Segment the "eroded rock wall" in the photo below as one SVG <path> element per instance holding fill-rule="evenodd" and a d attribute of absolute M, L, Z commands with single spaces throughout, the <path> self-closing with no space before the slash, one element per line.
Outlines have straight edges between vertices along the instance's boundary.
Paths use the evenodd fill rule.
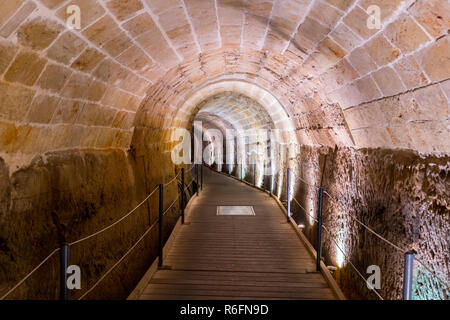
<path fill-rule="evenodd" d="M 382 278 L 380 294 L 386 299 L 401 299 L 403 264 L 403 253 L 382 241 L 364 228 L 354 219 L 356 218 L 399 247 L 405 250 L 413 249 L 418 252 L 418 256 L 441 278 L 448 283 L 450 279 L 450 159 L 449 155 L 425 156 L 406 150 L 368 149 L 339 148 L 333 149 L 325 148 L 303 147 L 298 157 L 299 169 L 296 180 L 296 198 L 313 218 L 304 214 L 303 210 L 292 203 L 293 210 L 298 221 L 305 224 L 305 233 L 312 243 L 316 244 L 316 224 L 313 220 L 317 215 L 317 188 L 320 184 L 326 154 L 327 159 L 323 176 L 323 187 L 330 194 L 324 196 L 324 224 L 330 231 L 331 235 L 326 233 L 323 240 L 323 249 L 326 263 L 341 266 L 335 274 L 339 284 L 348 298 L 378 298 L 368 290 L 366 284 L 355 272 L 349 264 L 349 259 L 367 279 L 366 268 L 371 265 L 380 265 Z M 415 261 L 414 299 L 449 299 L 450 292 L 420 264 Z"/>
<path fill-rule="evenodd" d="M 29 166 L 14 171 L 0 158 L 0 293 L 3 294 L 39 263 L 63 241 L 72 242 L 95 232 L 118 220 L 143 200 L 156 185 L 170 180 L 175 175 L 175 168 L 163 157 L 138 156 L 119 150 L 100 151 L 87 150 L 83 151 L 63 151 L 37 156 Z M 158 217 L 158 192 L 151 199 L 119 224 L 96 237 L 71 246 L 70 263 L 81 266 L 82 278 L 82 289 L 71 293 L 71 299 L 77 298 L 95 283 L 139 238 Z M 126 298 L 156 257 L 157 247 L 157 228 L 154 228 L 121 264 L 100 283 L 87 298 Z M 58 254 L 56 254 L 7 298 L 12 299 L 53 299 L 58 297 Z M 167 216 L 164 230 L 166 239 L 178 218 L 178 202 Z M 175 182 L 165 188 L 165 208 L 169 205 L 177 195 L 178 187 Z"/>

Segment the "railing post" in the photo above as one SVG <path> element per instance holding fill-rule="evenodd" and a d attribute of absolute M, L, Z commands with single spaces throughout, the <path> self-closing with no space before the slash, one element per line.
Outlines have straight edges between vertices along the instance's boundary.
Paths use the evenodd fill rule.
<path fill-rule="evenodd" d="M 67 270 L 69 262 L 69 244 L 64 242 L 65 243 L 61 243 L 60 248 L 60 300 L 68 300 L 67 278 Z"/>
<path fill-rule="evenodd" d="M 163 229 L 163 184 L 159 184 L 159 210 L 158 231 L 159 229 L 158 236 L 158 258 L 159 256 L 158 263 L 158 267 L 162 267 L 163 263 L 163 235 L 162 237 Z"/>
<path fill-rule="evenodd" d="M 412 294 L 413 272 L 413 268 L 414 262 L 415 252 L 416 251 L 413 250 L 406 252 L 404 256 L 404 268 L 403 289 L 403 300 L 412 300 Z"/>
<path fill-rule="evenodd" d="M 180 206 L 181 212 L 181 221 L 183 225 L 185 221 L 185 201 L 186 203 L 185 194 L 185 172 L 184 168 L 181 168 L 181 183 L 182 187 L 181 192 L 181 208 Z"/>
<path fill-rule="evenodd" d="M 254 163 L 253 166 L 253 185 L 256 186 L 256 163 Z"/>
<path fill-rule="evenodd" d="M 318 201 L 318 216 L 317 233 L 317 237 L 316 254 L 317 252 L 316 261 L 316 271 L 320 271 L 321 253 L 322 230 L 322 223 L 323 217 L 322 219 L 323 207 L 323 188 L 319 188 Z"/>
<path fill-rule="evenodd" d="M 290 208 L 290 185 L 291 183 L 290 178 L 291 180 L 290 173 L 290 168 L 287 168 L 287 203 L 287 221 L 289 224 L 290 220 L 291 219 L 289 219 L 291 215 Z"/>

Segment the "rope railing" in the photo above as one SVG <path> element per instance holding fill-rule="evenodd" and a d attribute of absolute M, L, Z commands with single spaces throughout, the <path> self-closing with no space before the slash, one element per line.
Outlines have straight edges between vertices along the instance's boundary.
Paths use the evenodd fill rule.
<path fill-rule="evenodd" d="M 403 249 L 397 245 L 393 243 L 373 230 L 373 229 L 365 224 L 352 214 L 350 213 L 346 210 L 340 210 L 344 213 L 348 215 L 353 218 L 356 222 L 362 226 L 371 233 L 403 254 L 408 250 Z M 429 272 L 443 285 L 450 291 L 450 285 L 447 283 L 439 276 L 428 266 L 423 262 L 423 260 L 416 255 L 414 255 L 414 260 L 418 262 Z M 328 192 L 324 190 L 324 194 L 325 194 L 335 203 L 339 206 L 341 207 L 341 205 L 337 199 L 329 194 Z"/>
<path fill-rule="evenodd" d="M 351 261 L 348 257 L 344 251 L 335 240 L 330 230 L 324 225 L 322 225 L 323 229 L 327 231 L 327 232 L 330 236 L 330 239 L 334 242 L 336 246 L 341 252 L 344 256 L 348 262 L 358 275 L 363 279 L 365 283 L 367 283 L 367 279 L 365 278 Z M 313 216 L 309 213 L 308 214 L 307 210 L 294 198 L 291 199 L 303 210 L 305 214 L 312 218 L 318 224 L 318 220 Z M 384 299 L 378 292 L 375 288 L 373 288 L 369 287 L 369 289 L 373 290 L 376 295 L 382 300 L 384 300 Z"/>
<path fill-rule="evenodd" d="M 157 219 L 141 236 L 133 245 L 133 246 L 128 249 L 116 263 L 95 282 L 93 286 L 88 289 L 85 293 L 78 298 L 78 300 L 81 300 L 96 288 L 100 283 L 108 275 L 124 260 L 126 256 L 133 251 L 133 250 L 155 226 L 159 223 L 159 219 Z"/>
<path fill-rule="evenodd" d="M 69 248 L 70 247 L 95 237 L 114 227 L 127 218 L 145 203 L 159 190 L 164 190 L 159 186 L 157 186 L 137 205 L 131 210 L 119 219 L 111 224 L 87 236 L 72 242 L 63 244 Z M 159 217 L 141 236 L 122 256 L 113 266 L 96 281 L 94 285 L 90 288 L 79 298 L 80 300 L 92 291 L 113 269 L 117 267 L 120 263 L 138 244 L 160 221 Z M 20 286 L 54 255 L 60 251 L 62 252 L 61 248 L 58 248 L 53 251 L 24 277 L 16 284 L 4 294 L 0 297 L 0 301 L 5 299 Z M 184 181 L 184 168 L 177 174 L 173 179 L 160 186 L 167 186 L 176 181 L 180 183 L 178 179 L 181 173 Z M 176 203 L 180 198 L 179 192 L 175 199 L 163 213 L 161 217 L 166 215 L 169 211 Z M 189 188 L 196 179 L 192 178 L 189 184 L 182 187 L 182 192 L 189 191 Z M 61 279 L 65 280 L 65 276 L 61 275 Z M 67 256 L 65 260 L 69 260 Z M 183 223 L 184 221 L 184 215 L 183 217 Z"/>
<path fill-rule="evenodd" d="M 35 272 L 46 262 L 56 253 L 61 249 L 59 248 L 58 248 L 54 250 L 44 259 L 34 268 L 24 277 L 15 285 L 2 296 L 1 295 L 0 300 L 3 300 L 19 287 L 22 284 Z"/>
<path fill-rule="evenodd" d="M 324 224 L 323 226 L 324 230 L 330 235 L 330 239 L 334 242 L 337 248 L 339 249 L 346 259 L 346 260 L 363 281 L 367 284 L 367 280 L 360 272 L 356 267 L 351 261 L 344 251 L 337 242 L 333 236 L 333 235 L 330 230 L 328 230 Z M 371 290 L 377 295 L 380 300 L 384 300 L 384 299 L 378 292 L 375 288 L 371 286 L 367 286 L 369 290 Z"/>
<path fill-rule="evenodd" d="M 340 210 L 345 214 L 349 215 L 353 219 L 366 230 L 399 252 L 406 255 L 411 253 L 411 251 L 408 252 L 378 233 L 372 228 L 363 222 L 354 215 L 344 210 Z M 450 292 L 450 285 L 438 275 L 414 252 L 412 255 L 414 261 L 416 261 L 420 264 L 438 280 L 440 284 L 447 288 Z M 296 177 L 303 183 L 312 188 L 317 190 L 322 189 L 323 193 L 329 197 L 333 201 L 340 206 L 341 206 L 338 200 L 331 196 L 329 192 L 323 188 L 317 186 L 308 182 L 301 177 Z M 337 248 L 340 250 L 351 266 L 358 274 L 362 278 L 367 281 L 357 269 L 354 264 L 350 261 L 342 248 L 337 244 L 329 230 L 324 226 L 322 225 L 324 230 L 329 234 L 332 241 L 335 242 Z M 288 204 L 292 200 L 301 208 L 303 212 L 317 223 L 320 221 L 308 212 L 294 197 L 290 197 L 291 192 L 288 192 L 287 197 Z M 279 187 L 278 179 L 273 179 L 268 189 L 263 183 L 263 189 L 269 190 L 271 195 L 273 194 L 278 198 L 277 194 Z M 374 288 L 373 290 L 379 299 L 384 299 Z M 286 187 L 289 191 L 289 182 Z"/>
<path fill-rule="evenodd" d="M 118 224 L 129 216 L 145 203 L 158 189 L 158 187 L 156 187 L 148 196 L 135 207 L 125 215 L 121 218 L 108 226 L 92 234 L 75 241 L 69 243 L 70 246 L 72 246 L 79 243 L 94 237 L 108 230 Z"/>
<path fill-rule="evenodd" d="M 407 251 L 398 246 L 375 231 L 369 226 L 364 223 L 354 215 L 346 210 L 341 210 L 341 212 L 349 216 L 353 219 L 366 230 L 392 247 L 397 251 L 405 254 Z M 429 272 L 444 286 L 450 291 L 450 285 L 439 276 L 420 258 L 415 254 L 413 256 L 415 261 L 419 263 Z M 326 190 L 315 185 L 309 183 L 302 178 L 298 177 L 299 180 L 310 187 L 314 188 L 318 190 L 322 189 L 324 194 L 326 195 L 335 203 L 342 209 L 341 203 Z M 304 213 L 310 217 L 318 224 L 318 220 L 313 216 L 293 197 L 291 199 L 302 209 Z M 361 277 L 360 273 L 353 264 L 348 258 L 345 253 L 336 242 L 331 235 L 331 241 L 335 242 L 336 246 L 342 253 L 345 256 L 349 263 Z M 384 299 L 375 289 L 374 291 L 380 299 Z M 324 226 L 322 227 L 329 233 L 331 232 Z"/>

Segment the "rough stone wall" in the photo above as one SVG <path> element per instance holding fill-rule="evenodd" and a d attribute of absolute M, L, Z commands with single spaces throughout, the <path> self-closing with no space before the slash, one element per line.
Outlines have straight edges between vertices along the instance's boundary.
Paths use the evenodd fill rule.
<path fill-rule="evenodd" d="M 159 183 L 166 182 L 174 176 L 174 168 L 166 168 L 166 172 L 172 170 L 171 174 L 164 175 L 161 170 L 156 170 L 159 158 L 137 157 L 119 150 L 102 151 L 86 150 L 82 151 L 64 151 L 46 154 L 35 158 L 30 165 L 16 171 L 10 168 L 1 159 L 0 166 L 1 177 L 0 194 L 0 293 L 4 293 L 30 271 L 63 241 L 72 242 L 106 227 L 123 216 L 144 199 L 146 195 Z M 71 247 L 70 264 L 80 265 L 82 274 L 82 290 L 71 293 L 72 300 L 79 297 L 125 253 L 158 216 L 158 193 L 121 223 L 96 237 Z M 157 228 L 153 229 L 123 262 L 87 297 L 91 299 L 114 298 L 123 299 L 127 296 L 157 256 Z M 7 298 L 34 299 L 53 299 L 58 297 L 59 260 L 57 254 Z M 177 202 L 165 220 L 165 239 L 169 235 L 179 215 Z M 175 182 L 165 189 L 165 208 L 173 201 L 179 189 Z"/>
<path fill-rule="evenodd" d="M 337 244 L 333 242 L 328 234 L 324 233 L 323 246 L 325 260 L 328 265 L 343 266 L 336 272 L 336 277 L 347 298 L 363 298 L 378 299 L 375 295 L 369 292 L 366 285 L 352 269 L 337 247 L 338 244 L 359 271 L 367 278 L 366 270 L 369 265 L 377 265 L 381 267 L 382 278 L 381 295 L 386 299 L 401 299 L 403 264 L 403 254 L 368 232 L 349 215 L 352 215 L 384 237 L 406 251 L 412 249 L 418 251 L 418 256 L 437 274 L 448 283 L 450 279 L 450 235 L 448 231 L 450 227 L 450 159 L 448 155 L 432 156 L 425 156 L 409 150 L 366 149 L 340 148 L 333 149 L 323 148 L 303 147 L 298 157 L 299 169 L 298 173 L 308 184 L 296 180 L 297 188 L 295 196 L 310 214 L 317 218 L 317 188 L 320 184 L 324 159 L 328 154 L 323 180 L 323 187 L 331 196 L 324 195 L 324 225 L 329 228 Z M 419 264 L 415 261 L 414 299 L 449 299 L 450 292 Z M 316 223 L 312 223 L 296 205 L 292 204 L 296 219 L 306 226 L 305 233 L 314 245 L 316 242 Z"/>

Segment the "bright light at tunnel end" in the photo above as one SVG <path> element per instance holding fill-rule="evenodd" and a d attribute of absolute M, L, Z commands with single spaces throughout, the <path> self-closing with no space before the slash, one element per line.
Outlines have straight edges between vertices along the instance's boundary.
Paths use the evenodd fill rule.
<path fill-rule="evenodd" d="M 172 161 L 175 165 L 186 164 L 200 164 L 205 163 L 209 165 L 216 164 L 218 169 L 222 170 L 224 164 L 228 165 L 228 170 L 230 174 L 236 164 L 240 169 L 239 175 L 243 180 L 248 172 L 252 172 L 253 168 L 255 169 L 256 186 L 262 186 L 264 181 L 264 176 L 272 176 L 278 172 L 281 168 L 280 164 L 285 154 L 292 153 L 288 150 L 292 147 L 292 143 L 287 144 L 284 138 L 286 136 L 282 129 L 274 129 L 266 130 L 258 128 L 257 130 L 239 130 L 227 129 L 224 136 L 221 130 L 211 128 L 204 130 L 201 121 L 195 121 L 194 126 L 194 137 L 188 129 L 180 128 L 173 129 L 170 141 L 176 143 L 171 152 L 171 157 Z M 281 193 L 283 175 L 279 174 L 277 184 L 277 193 L 279 197 Z M 293 193 L 294 189 L 294 185 L 292 183 L 290 192 Z M 280 152 L 272 152 L 269 150 L 283 150 Z M 274 182 L 270 181 L 273 189 Z M 194 141 L 194 148 L 192 148 L 192 141 Z M 194 150 L 194 155 L 192 158 L 192 150 Z"/>

